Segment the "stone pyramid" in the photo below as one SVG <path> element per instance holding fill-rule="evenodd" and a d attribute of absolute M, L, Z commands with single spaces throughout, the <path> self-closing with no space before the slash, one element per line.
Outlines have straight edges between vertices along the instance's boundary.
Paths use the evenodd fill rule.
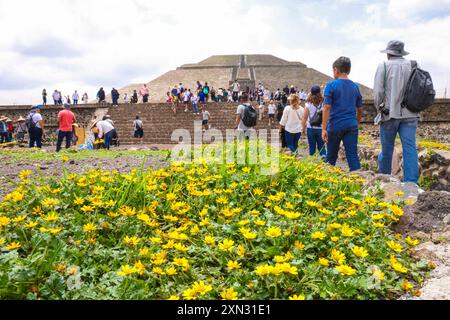
<path fill-rule="evenodd" d="M 210 87 L 219 88 L 229 88 L 230 85 L 236 78 L 241 85 L 241 89 L 247 87 L 253 88 L 260 82 L 272 92 L 287 85 L 289 86 L 293 85 L 297 88 L 307 91 L 314 85 L 324 85 L 332 79 L 331 77 L 307 66 L 300 62 L 290 62 L 271 55 L 215 55 L 195 64 L 186 64 L 179 67 L 175 70 L 170 71 L 151 81 L 147 85 L 150 90 L 150 102 L 161 102 L 165 100 L 166 93 L 175 85 L 182 83 L 187 88 L 196 89 L 196 81 L 200 81 L 201 83 L 208 82 Z M 143 84 L 132 84 L 120 89 L 121 99 L 126 91 L 130 96 L 134 90 L 139 90 Z M 358 84 L 363 97 L 372 98 L 372 90 L 364 85 Z"/>

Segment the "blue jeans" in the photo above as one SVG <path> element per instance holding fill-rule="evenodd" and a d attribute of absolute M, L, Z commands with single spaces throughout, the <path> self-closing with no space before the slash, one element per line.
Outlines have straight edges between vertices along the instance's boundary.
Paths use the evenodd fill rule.
<path fill-rule="evenodd" d="M 66 132 L 59 130 L 58 133 L 57 143 L 56 148 L 56 152 L 58 152 L 61 150 L 61 146 L 64 138 L 66 139 L 66 149 L 69 149 L 71 145 L 72 139 L 72 131 Z"/>
<path fill-rule="evenodd" d="M 380 136 L 382 147 L 382 151 L 379 157 L 379 172 L 383 174 L 391 174 L 392 170 L 392 160 L 396 137 L 398 132 L 402 144 L 403 152 L 404 178 L 404 182 L 413 182 L 417 184 L 419 179 L 419 174 L 418 153 L 416 143 L 416 133 L 418 125 L 418 119 L 415 118 L 411 119 L 391 119 L 381 124 L 380 132 Z"/>
<path fill-rule="evenodd" d="M 297 152 L 298 147 L 300 138 L 301 137 L 301 133 L 291 133 L 287 131 L 285 131 L 285 139 L 287 146 L 293 153 Z"/>
<path fill-rule="evenodd" d="M 321 157 L 326 157 L 327 152 L 326 151 L 325 144 L 322 138 L 322 129 L 314 128 L 308 128 L 307 131 L 307 135 L 309 147 L 309 152 L 311 157 L 312 156 L 316 153 L 316 150 L 320 152 Z"/>
<path fill-rule="evenodd" d="M 358 139 L 358 127 L 353 127 L 345 129 L 338 131 L 328 131 L 328 135 L 327 154 L 326 162 L 334 166 L 337 160 L 341 142 L 342 141 L 344 145 L 345 149 L 346 156 L 350 171 L 355 171 L 360 169 L 361 167 L 357 149 Z"/>
<path fill-rule="evenodd" d="M 199 113 L 199 111 L 197 103 L 192 103 L 193 111 L 195 113 Z"/>
<path fill-rule="evenodd" d="M 39 148 L 43 147 L 42 146 L 42 141 L 43 131 L 41 128 L 33 127 L 35 128 L 30 128 L 29 133 L 29 147 L 32 148 L 36 145 Z"/>
<path fill-rule="evenodd" d="M 104 139 L 105 147 L 108 151 L 110 149 L 111 141 L 112 143 L 112 138 L 115 133 L 115 129 L 114 129 L 110 131 L 104 135 Z"/>

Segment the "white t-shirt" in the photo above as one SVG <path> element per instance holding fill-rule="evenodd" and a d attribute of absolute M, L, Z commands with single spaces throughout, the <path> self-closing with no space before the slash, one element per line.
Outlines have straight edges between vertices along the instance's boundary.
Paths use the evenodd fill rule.
<path fill-rule="evenodd" d="M 204 120 L 209 120 L 210 114 L 208 111 L 206 111 L 202 112 L 203 121 Z"/>
<path fill-rule="evenodd" d="M 304 111 L 303 107 L 300 107 L 296 110 L 292 108 L 293 107 L 289 105 L 284 108 L 284 110 L 283 115 L 281 119 L 280 124 L 286 128 L 284 129 L 290 133 L 298 133 L 302 131 L 302 121 L 304 113 Z"/>
<path fill-rule="evenodd" d="M 79 100 L 79 94 L 78 93 L 74 93 L 72 97 L 73 100 Z"/>
<path fill-rule="evenodd" d="M 321 126 L 317 126 L 311 127 L 310 120 L 313 119 L 313 118 L 316 113 L 318 109 L 318 107 L 316 107 L 311 103 L 306 103 L 306 108 L 307 108 L 309 112 L 309 116 L 307 120 L 307 128 L 321 129 L 322 128 Z"/>
<path fill-rule="evenodd" d="M 196 94 L 192 96 L 191 101 L 193 104 L 196 104 L 198 100 L 198 96 Z"/>
<path fill-rule="evenodd" d="M 239 83 L 234 83 L 233 86 L 233 92 L 238 92 L 240 91 L 240 87 Z"/>
<path fill-rule="evenodd" d="M 268 114 L 275 114 L 276 112 L 276 106 L 273 104 L 269 104 L 268 107 Z"/>
<path fill-rule="evenodd" d="M 143 129 L 143 123 L 140 119 L 136 119 L 133 124 L 134 130 Z"/>
<path fill-rule="evenodd" d="M 43 119 L 41 114 L 36 112 L 32 112 L 34 113 L 31 113 L 28 117 L 32 119 L 33 123 L 35 124 L 37 128 L 41 128 L 40 123 L 39 125 L 39 121 L 42 121 Z"/>
<path fill-rule="evenodd" d="M 189 102 L 190 100 L 190 96 L 189 92 L 184 92 L 184 102 Z"/>
<path fill-rule="evenodd" d="M 114 128 L 114 127 L 109 121 L 105 120 L 106 121 L 100 121 L 97 123 L 97 127 L 99 130 L 99 137 L 104 137 L 105 134 L 113 130 Z"/>

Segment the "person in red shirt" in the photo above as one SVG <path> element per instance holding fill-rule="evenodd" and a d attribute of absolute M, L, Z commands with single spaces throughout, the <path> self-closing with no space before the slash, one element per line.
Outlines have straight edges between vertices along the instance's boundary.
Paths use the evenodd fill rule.
<path fill-rule="evenodd" d="M 66 149 L 70 149 L 72 139 L 73 131 L 73 125 L 76 121 L 76 118 L 74 114 L 70 109 L 70 105 L 66 103 L 64 106 L 64 110 L 60 111 L 58 115 L 58 122 L 59 126 L 57 144 L 56 148 L 56 152 L 60 151 L 63 140 L 66 139 Z"/>

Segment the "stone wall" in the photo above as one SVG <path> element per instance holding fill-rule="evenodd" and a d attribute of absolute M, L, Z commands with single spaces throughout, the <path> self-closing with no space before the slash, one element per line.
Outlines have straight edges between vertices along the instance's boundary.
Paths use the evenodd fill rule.
<path fill-rule="evenodd" d="M 84 105 L 73 106 L 71 110 L 76 114 L 77 119 L 77 123 L 82 127 L 87 127 L 92 120 L 94 119 L 96 114 L 103 109 L 107 111 L 107 108 L 101 107 L 97 104 L 90 104 Z M 50 129 L 56 129 L 58 124 L 57 123 L 57 118 L 58 112 L 62 110 L 61 106 L 48 105 L 41 109 L 41 114 L 43 115 L 45 126 Z M 21 116 L 25 118 L 30 112 L 30 106 L 0 106 L 0 116 L 4 115 L 15 121 Z"/>

